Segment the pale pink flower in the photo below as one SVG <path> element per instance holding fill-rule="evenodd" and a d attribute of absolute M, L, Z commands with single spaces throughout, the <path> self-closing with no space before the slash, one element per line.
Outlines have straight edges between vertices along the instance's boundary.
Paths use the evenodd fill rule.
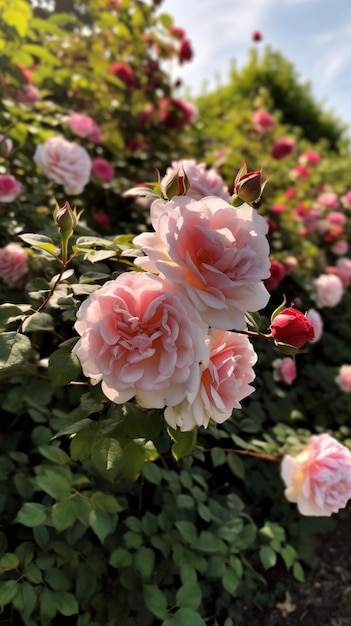
<path fill-rule="evenodd" d="M 21 190 L 21 185 L 12 175 L 4 174 L 0 174 L 0 203 L 7 203 L 11 202 L 20 194 Z"/>
<path fill-rule="evenodd" d="M 318 307 L 335 307 L 340 301 L 343 295 L 343 286 L 340 278 L 333 274 L 323 274 L 313 281 L 313 291 L 312 296 Z"/>
<path fill-rule="evenodd" d="M 344 208 L 351 209 L 351 191 L 346 192 L 341 198 L 342 206 L 343 204 Z"/>
<path fill-rule="evenodd" d="M 335 379 L 335 381 L 341 390 L 347 393 L 351 393 L 351 365 L 345 364 L 339 368 L 338 376 Z"/>
<path fill-rule="evenodd" d="M 17 99 L 20 103 L 31 105 L 36 103 L 41 97 L 39 90 L 35 86 L 30 84 L 25 84 L 17 93 Z"/>
<path fill-rule="evenodd" d="M 272 130 L 275 124 L 275 120 L 273 116 L 264 110 L 258 110 L 253 113 L 252 118 L 252 122 L 254 127 L 256 131 L 262 134 L 266 134 Z"/>
<path fill-rule="evenodd" d="M 349 248 L 348 242 L 344 240 L 340 240 L 335 242 L 331 248 L 331 250 L 334 254 L 338 256 L 342 256 L 346 254 L 348 252 Z"/>
<path fill-rule="evenodd" d="M 100 143 L 103 141 L 103 137 L 100 128 L 93 118 L 87 115 L 74 112 L 65 118 L 67 125 L 71 131 L 71 132 L 80 137 L 86 138 L 94 143 Z"/>
<path fill-rule="evenodd" d="M 312 308 L 307 311 L 305 315 L 308 321 L 311 325 L 314 331 L 314 339 L 311 340 L 310 343 L 313 344 L 320 340 L 323 332 L 323 321 L 321 316 L 318 311 Z"/>
<path fill-rule="evenodd" d="M 115 172 L 113 167 L 108 161 L 103 158 L 96 157 L 92 161 L 92 172 L 97 178 L 103 182 L 110 182 L 114 178 Z"/>
<path fill-rule="evenodd" d="M 0 249 L 0 278 L 10 287 L 15 287 L 23 284 L 28 279 L 28 254 L 18 243 L 11 243 Z"/>
<path fill-rule="evenodd" d="M 337 270 L 337 274 L 341 280 L 344 287 L 349 287 L 351 282 L 351 259 L 350 259 L 346 257 L 342 257 L 337 260 L 336 266 Z"/>
<path fill-rule="evenodd" d="M 250 384 L 255 378 L 253 367 L 257 360 L 257 356 L 248 338 L 235 332 L 223 331 L 211 329 L 206 340 L 206 354 L 200 366 L 200 375 L 199 386 L 195 397 L 190 401 L 186 399 L 176 406 L 170 406 L 165 409 L 165 418 L 169 425 L 174 428 L 178 427 L 183 431 L 190 431 L 196 426 L 202 426 L 207 427 L 211 418 L 218 423 L 222 423 L 230 417 L 234 409 L 241 408 L 240 402 L 255 390 Z"/>
<path fill-rule="evenodd" d="M 134 238 L 134 242 L 148 256 L 137 258 L 135 262 L 143 268 L 153 272 L 159 272 L 186 290 L 195 307 L 208 325 L 223 330 L 241 330 L 246 327 L 244 311 L 256 311 L 265 307 L 269 299 L 269 294 L 262 281 L 270 276 L 269 246 L 266 235 L 268 229 L 266 221 L 253 208 L 245 204 L 236 209 L 224 200 L 216 197 L 209 197 L 196 201 L 186 196 L 176 196 L 172 201 L 156 200 L 151 204 L 151 221 L 156 233 L 143 233 Z"/>
<path fill-rule="evenodd" d="M 351 496 L 351 453 L 348 449 L 328 434 L 311 436 L 306 447 L 295 457 L 286 454 L 282 462 L 281 469 L 282 478 L 286 486 L 285 495 L 288 500 L 296 503 L 301 514 L 312 516 L 330 516 L 345 507 Z"/>
<path fill-rule="evenodd" d="M 89 180 L 92 165 L 91 160 L 86 150 L 81 146 L 74 142 L 70 142 L 60 136 L 55 136 L 48 139 L 43 143 L 38 145 L 34 156 L 34 160 L 47 177 L 64 186 L 64 191 L 68 194 L 80 194 Z"/>
<path fill-rule="evenodd" d="M 337 209 L 339 205 L 339 200 L 337 195 L 333 192 L 324 192 L 318 196 L 317 201 L 316 201 L 318 205 L 328 209 Z"/>
<path fill-rule="evenodd" d="M 11 139 L 10 138 L 6 138 L 3 134 L 0 133 L 0 156 L 6 158 L 11 152 L 13 147 L 13 143 Z"/>
<path fill-rule="evenodd" d="M 199 364 L 204 357 L 207 326 L 203 324 L 189 299 L 181 292 L 175 291 L 171 283 L 152 274 L 132 271 L 120 274 L 116 280 L 108 282 L 83 302 L 77 314 L 76 330 L 82 336 L 73 350 L 80 360 L 84 374 L 95 381 L 102 381 L 102 391 L 109 399 L 118 404 L 129 400 L 135 395 L 139 404 L 146 408 L 162 408 L 167 405 L 176 405 L 197 390 L 199 377 Z"/>
<path fill-rule="evenodd" d="M 165 197 L 167 185 L 171 179 L 175 176 L 178 171 L 183 170 L 187 176 L 190 186 L 187 192 L 187 196 L 196 200 L 200 200 L 206 196 L 216 196 L 224 199 L 228 201 L 230 197 L 229 189 L 225 184 L 223 180 L 214 168 L 207 169 L 205 163 L 198 163 L 192 159 L 186 159 L 182 161 L 174 161 L 171 166 L 167 169 L 166 173 L 161 182 L 161 189 Z"/>
<path fill-rule="evenodd" d="M 278 382 L 283 382 L 288 385 L 291 385 L 295 379 L 297 374 L 296 371 L 296 366 L 294 360 L 290 357 L 286 357 L 282 359 L 275 359 L 272 364 L 273 368 L 273 379 Z"/>

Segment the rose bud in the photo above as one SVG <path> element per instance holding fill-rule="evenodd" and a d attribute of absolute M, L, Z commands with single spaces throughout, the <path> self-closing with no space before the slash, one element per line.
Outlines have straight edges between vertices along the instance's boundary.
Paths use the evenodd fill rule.
<path fill-rule="evenodd" d="M 276 344 L 286 344 L 294 348 L 299 349 L 307 342 L 313 340 L 315 336 L 314 329 L 303 313 L 291 307 L 289 307 L 276 315 L 273 319 L 270 327 L 272 335 Z"/>
<path fill-rule="evenodd" d="M 262 170 L 248 173 L 246 164 L 244 161 L 234 181 L 234 194 L 231 201 L 234 202 L 235 207 L 238 199 L 243 202 L 250 203 L 259 201 L 267 181 L 262 182 L 261 173 L 262 175 Z"/>

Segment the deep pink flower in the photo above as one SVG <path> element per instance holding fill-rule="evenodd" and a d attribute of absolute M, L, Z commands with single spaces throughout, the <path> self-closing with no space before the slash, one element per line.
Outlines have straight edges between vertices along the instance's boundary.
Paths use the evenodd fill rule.
<path fill-rule="evenodd" d="M 340 240 L 335 242 L 331 248 L 331 250 L 334 254 L 338 256 L 342 256 L 346 254 L 347 253 L 349 249 L 349 245 L 347 241 L 343 240 Z"/>
<path fill-rule="evenodd" d="M 301 514 L 313 516 L 330 516 L 345 507 L 351 496 L 351 454 L 348 449 L 328 434 L 311 436 L 306 447 L 294 457 L 286 455 L 282 461 L 281 470 L 283 480 L 286 486 L 285 495 L 288 500 L 296 503 Z"/>
<path fill-rule="evenodd" d="M 335 381 L 341 390 L 347 393 L 351 393 L 351 365 L 347 364 L 343 364 L 339 369 L 338 375 L 335 379 Z"/>
<path fill-rule="evenodd" d="M 111 227 L 111 223 L 109 215 L 104 211 L 97 211 L 92 216 L 95 223 L 99 226 L 104 229 L 108 229 Z"/>
<path fill-rule="evenodd" d="M 286 207 L 284 203 L 275 203 L 271 208 L 272 212 L 277 215 L 281 214 L 285 211 Z"/>
<path fill-rule="evenodd" d="M 146 256 L 137 258 L 135 262 L 149 271 L 160 272 L 186 290 L 194 305 L 206 323 L 211 326 L 225 330 L 241 330 L 245 328 L 244 310 L 256 311 L 266 306 L 269 295 L 262 281 L 269 277 L 269 245 L 266 237 L 267 225 L 264 219 L 248 205 L 243 205 L 236 209 L 223 199 L 211 196 L 198 201 L 185 196 L 175 196 L 172 201 L 156 200 L 151 204 L 151 221 L 156 233 L 143 233 L 134 239 L 134 243 L 145 252 Z"/>
<path fill-rule="evenodd" d="M 307 342 L 313 340 L 315 336 L 313 328 L 303 313 L 291 307 L 285 309 L 274 318 L 270 326 L 271 332 L 275 342 L 280 343 L 287 344 L 298 349 L 302 348 Z"/>
<path fill-rule="evenodd" d="M 191 61 L 191 60 L 193 56 L 193 52 L 190 41 L 185 38 L 181 40 L 179 50 L 179 58 L 180 64 Z"/>
<path fill-rule="evenodd" d="M 306 151 L 300 156 L 299 161 L 302 165 L 314 165 L 318 164 L 321 160 L 321 156 L 317 152 L 309 150 L 310 151 Z"/>
<path fill-rule="evenodd" d="M 34 160 L 48 178 L 53 180 L 57 183 L 62 184 L 67 194 L 80 194 L 89 180 L 92 164 L 89 156 L 86 150 L 81 146 L 74 142 L 70 142 L 59 136 L 48 138 L 44 143 L 38 145 L 34 156 Z"/>
<path fill-rule="evenodd" d="M 278 382 L 282 382 L 290 386 L 296 378 L 296 366 L 294 360 L 290 357 L 286 357 L 282 359 L 275 359 L 272 364 L 273 366 L 273 379 Z"/>
<path fill-rule="evenodd" d="M 142 149 L 144 147 L 145 143 L 142 139 L 136 137 L 130 139 L 126 142 L 126 146 L 129 151 L 131 152 L 135 152 Z"/>
<path fill-rule="evenodd" d="M 224 199 L 228 201 L 230 197 L 229 189 L 225 184 L 223 180 L 214 168 L 207 168 L 205 163 L 198 163 L 192 159 L 187 159 L 180 161 L 173 161 L 171 166 L 167 169 L 166 173 L 161 182 L 161 189 L 164 195 L 168 183 L 176 173 L 182 170 L 185 172 L 190 186 L 187 192 L 187 196 L 194 199 L 199 200 L 203 197 L 213 195 Z"/>
<path fill-rule="evenodd" d="M 256 131 L 262 134 L 266 134 L 272 130 L 275 124 L 275 120 L 273 116 L 264 110 L 258 110 L 253 113 L 252 119 L 253 125 Z"/>
<path fill-rule="evenodd" d="M 168 128 L 175 129 L 181 129 L 186 125 L 195 121 L 197 117 L 197 110 L 195 106 L 185 101 L 168 97 L 160 99 L 159 106 L 159 113 L 161 122 Z"/>
<path fill-rule="evenodd" d="M 4 174 L 0 174 L 0 203 L 6 203 L 11 202 L 20 194 L 21 190 L 21 185 L 12 175 Z"/>
<path fill-rule="evenodd" d="M 112 166 L 108 161 L 99 157 L 97 157 L 92 160 L 92 173 L 100 180 L 105 183 L 109 182 L 114 178 L 115 174 L 114 168 Z"/>
<path fill-rule="evenodd" d="M 0 278 L 10 287 L 20 286 L 25 283 L 28 278 L 28 254 L 18 243 L 11 243 L 0 249 Z"/>
<path fill-rule="evenodd" d="M 274 258 L 271 262 L 270 271 L 270 277 L 264 281 L 266 287 L 268 291 L 272 291 L 276 289 L 286 275 L 286 270 L 284 264 Z"/>
<path fill-rule="evenodd" d="M 257 30 L 253 32 L 251 37 L 253 42 L 258 42 L 262 41 L 263 37 L 261 32 Z"/>
<path fill-rule="evenodd" d="M 175 26 L 171 26 L 169 30 L 170 34 L 173 35 L 179 39 L 181 39 L 185 38 L 185 31 L 181 27 Z"/>
<path fill-rule="evenodd" d="M 104 140 L 100 129 L 97 123 L 90 116 L 74 112 L 65 118 L 65 120 L 71 132 L 80 137 L 86 138 L 94 143 L 100 143 Z"/>
<path fill-rule="evenodd" d="M 240 402 L 255 390 L 250 384 L 255 378 L 253 367 L 257 360 L 257 356 L 248 338 L 238 333 L 211 329 L 206 340 L 206 354 L 200 366 L 200 377 L 197 391 L 191 399 L 186 399 L 176 406 L 170 406 L 165 409 L 165 418 L 169 425 L 174 428 L 178 427 L 183 431 L 190 431 L 196 426 L 202 426 L 207 427 L 211 419 L 218 423 L 222 423 L 231 416 L 233 409 L 241 408 Z"/>
<path fill-rule="evenodd" d="M 301 178 L 307 178 L 309 177 L 311 173 L 309 169 L 305 166 L 300 164 L 296 164 L 293 169 L 293 173 L 296 177 Z"/>
<path fill-rule="evenodd" d="M 272 157 L 278 160 L 280 160 L 289 156 L 294 152 L 296 143 L 294 139 L 286 137 L 287 138 L 282 138 L 276 139 L 273 143 L 271 153 Z"/>
<path fill-rule="evenodd" d="M 152 121 L 154 117 L 155 113 L 155 109 L 153 105 L 149 104 L 150 105 L 146 105 L 139 113 L 138 116 L 138 120 L 141 125 L 146 125 Z"/>
<path fill-rule="evenodd" d="M 124 83 L 130 88 L 135 86 L 135 77 L 132 68 L 128 65 L 122 62 L 117 62 L 110 65 L 109 72 L 112 74 Z"/>
<path fill-rule="evenodd" d="M 175 406 L 198 389 L 199 365 L 204 356 L 207 326 L 203 324 L 191 302 L 183 293 L 176 291 L 171 283 L 152 274 L 132 271 L 120 274 L 116 280 L 107 282 L 84 301 L 78 312 L 75 327 L 81 337 L 74 349 L 80 361 L 85 375 L 97 382 L 101 380 L 103 393 L 111 400 L 119 404 L 127 401 L 135 395 L 138 403 L 145 408 L 162 408 L 167 405 Z"/>

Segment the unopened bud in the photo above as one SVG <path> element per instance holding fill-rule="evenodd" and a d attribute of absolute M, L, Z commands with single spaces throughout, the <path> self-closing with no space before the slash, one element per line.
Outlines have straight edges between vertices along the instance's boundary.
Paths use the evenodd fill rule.
<path fill-rule="evenodd" d="M 182 167 L 174 173 L 172 173 L 170 177 L 166 175 L 161 182 L 161 188 L 163 193 L 168 200 L 170 200 L 175 196 L 179 196 L 186 195 L 190 187 L 190 183 L 186 173 Z"/>
<path fill-rule="evenodd" d="M 74 229 L 78 221 L 79 217 L 76 213 L 76 209 L 72 210 L 69 203 L 65 201 L 65 204 L 60 208 L 57 203 L 54 212 L 54 219 L 56 224 L 59 228 L 61 233 L 71 233 Z"/>
<path fill-rule="evenodd" d="M 262 193 L 267 181 L 262 182 L 262 170 L 247 173 L 246 163 L 244 162 L 237 175 L 234 182 L 234 205 L 238 205 L 236 201 L 238 199 L 249 204 L 256 203 L 260 200 Z"/>

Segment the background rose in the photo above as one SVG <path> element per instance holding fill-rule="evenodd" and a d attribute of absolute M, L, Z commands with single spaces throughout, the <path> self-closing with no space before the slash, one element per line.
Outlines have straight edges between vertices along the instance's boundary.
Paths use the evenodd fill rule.
<path fill-rule="evenodd" d="M 287 344 L 299 349 L 306 343 L 314 339 L 314 331 L 312 326 L 303 313 L 291 307 L 289 307 L 274 317 L 270 327 L 273 337 L 276 342 Z"/>
<path fill-rule="evenodd" d="M 272 130 L 275 124 L 275 120 L 273 116 L 264 110 L 258 110 L 253 113 L 252 119 L 253 125 L 256 131 L 262 134 L 266 134 Z"/>
<path fill-rule="evenodd" d="M 167 183 L 171 180 L 174 175 L 183 168 L 188 180 L 190 186 L 186 195 L 191 198 L 198 200 L 206 196 L 216 196 L 228 200 L 230 196 L 229 190 L 221 177 L 214 168 L 207 169 L 205 163 L 198 163 L 193 159 L 186 159 L 182 161 L 174 161 L 171 166 L 167 169 L 166 173 L 161 182 L 161 190 L 166 197 Z"/>
<path fill-rule="evenodd" d="M 161 408 L 168 404 L 175 406 L 198 387 L 199 363 L 204 355 L 207 327 L 201 321 L 189 300 L 183 294 L 175 292 L 169 282 L 148 273 L 126 272 L 113 281 L 108 282 L 84 301 L 78 312 L 75 327 L 81 338 L 73 349 L 79 358 L 85 375 L 102 383 L 102 391 L 113 402 L 122 403 L 136 395 L 139 405 L 149 408 Z"/>
<path fill-rule="evenodd" d="M 0 277 L 10 288 L 24 283 L 28 276 L 28 256 L 26 251 L 17 243 L 13 242 L 0 249 Z"/>
<path fill-rule="evenodd" d="M 317 310 L 313 309 L 309 309 L 305 314 L 308 321 L 313 328 L 314 332 L 314 338 L 309 342 L 312 344 L 316 343 L 321 338 L 323 331 L 323 321 L 321 316 Z"/>
<path fill-rule="evenodd" d="M 196 201 L 184 196 L 180 196 L 168 202 L 161 200 L 154 201 L 151 207 L 151 220 L 156 233 L 144 233 L 134 238 L 134 243 L 147 254 L 147 258 L 138 258 L 135 262 L 146 269 L 162 273 L 171 280 L 183 286 L 205 322 L 211 326 L 225 330 L 235 329 L 240 331 L 246 327 L 244 316 L 244 310 L 255 311 L 263 308 L 268 303 L 269 295 L 262 281 L 269 276 L 269 248 L 266 235 L 268 227 L 266 221 L 253 209 L 247 204 L 235 209 L 221 198 L 209 197 Z"/>
<path fill-rule="evenodd" d="M 21 190 L 21 185 L 13 176 L 6 174 L 0 174 L 0 202 L 6 203 L 11 202 L 20 194 Z"/>
<path fill-rule="evenodd" d="M 34 156 L 34 160 L 47 177 L 64 186 L 64 191 L 69 194 L 80 194 L 89 180 L 91 169 L 91 161 L 89 156 L 85 149 L 74 142 L 70 142 L 59 136 L 48 138 L 43 144 L 38 145 Z"/>
<path fill-rule="evenodd" d="M 255 377 L 253 366 L 257 360 L 257 356 L 248 338 L 238 333 L 211 329 L 207 338 L 206 355 L 200 367 L 201 376 L 197 393 L 191 402 L 185 400 L 175 407 L 166 407 L 165 412 L 165 420 L 174 428 L 180 427 L 183 431 L 190 431 L 196 426 L 202 426 L 207 427 L 211 418 L 218 423 L 222 423 L 231 416 L 233 409 L 242 407 L 240 402 L 255 390 L 249 383 L 253 381 Z"/>
<path fill-rule="evenodd" d="M 273 379 L 278 382 L 281 381 L 288 385 L 292 384 L 296 377 L 296 366 L 294 361 L 291 357 L 287 357 L 282 359 L 275 359 L 272 364 L 273 368 Z"/>
<path fill-rule="evenodd" d="M 294 152 L 296 144 L 295 140 L 292 138 L 279 138 L 274 141 L 272 147 L 271 153 L 273 158 L 280 160 L 290 155 Z"/>
<path fill-rule="evenodd" d="M 0 156 L 6 158 L 11 152 L 13 147 L 13 143 L 11 139 L 6 137 L 2 134 L 0 132 Z"/>
<path fill-rule="evenodd" d="M 97 158 L 92 159 L 92 173 L 103 182 L 110 182 L 114 178 L 115 172 L 113 166 L 109 162 L 102 158 Z"/>
<path fill-rule="evenodd" d="M 341 279 L 337 276 L 333 274 L 323 274 L 313 281 L 313 291 L 312 296 L 316 302 L 317 306 L 322 307 L 334 307 L 339 303 L 343 295 L 343 287 Z"/>
<path fill-rule="evenodd" d="M 327 433 L 311 437 L 306 447 L 295 457 L 287 455 L 283 459 L 281 469 L 282 477 L 286 486 L 285 495 L 289 501 L 296 502 L 299 510 L 303 515 L 328 516 L 344 508 L 351 497 L 351 452 Z"/>
<path fill-rule="evenodd" d="M 341 390 L 347 393 L 351 392 L 351 365 L 345 364 L 343 364 L 340 368 L 337 376 L 335 380 Z"/>
<path fill-rule="evenodd" d="M 103 141 L 103 137 L 100 129 L 97 123 L 89 116 L 74 112 L 66 117 L 66 122 L 71 132 L 80 137 L 86 138 L 91 141 L 95 143 L 99 143 Z"/>

